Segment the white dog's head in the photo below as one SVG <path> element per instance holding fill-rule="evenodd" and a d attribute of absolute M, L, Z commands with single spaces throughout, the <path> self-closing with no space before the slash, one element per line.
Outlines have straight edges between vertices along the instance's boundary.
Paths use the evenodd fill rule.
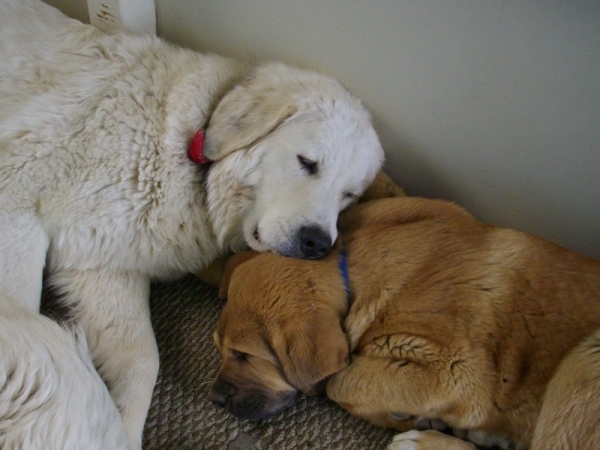
<path fill-rule="evenodd" d="M 206 131 L 205 156 L 217 162 L 211 169 L 208 182 L 209 193 L 208 200 L 211 219 L 220 244 L 236 249 L 245 244 L 258 251 L 271 251 L 284 255 L 301 258 L 317 258 L 323 256 L 330 248 L 337 235 L 336 223 L 339 212 L 352 203 L 370 185 L 383 162 L 383 151 L 364 106 L 336 81 L 318 74 L 289 67 L 280 63 L 269 63 L 257 68 L 252 76 L 225 95 L 217 107 Z M 243 236 L 243 241 L 235 238 Z"/>

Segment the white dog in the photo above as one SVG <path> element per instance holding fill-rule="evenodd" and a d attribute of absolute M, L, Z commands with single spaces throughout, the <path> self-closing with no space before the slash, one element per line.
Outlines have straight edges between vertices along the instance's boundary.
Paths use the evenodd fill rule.
<path fill-rule="evenodd" d="M 335 239 L 337 214 L 363 192 L 382 165 L 383 151 L 362 104 L 331 78 L 274 63 L 252 67 L 218 56 L 201 54 L 169 45 L 156 38 L 102 33 L 34 0 L 0 0 L 0 447 L 57 449 L 86 448 L 140 448 L 143 427 L 158 369 L 158 355 L 149 315 L 149 281 L 195 271 L 227 252 L 245 247 L 303 258 L 321 257 Z M 60 291 L 85 339 L 38 314 L 44 268 L 52 284 Z M 204 155 L 217 162 L 208 167 L 191 162 L 186 153 L 197 130 L 205 129 Z M 91 369 L 87 347 L 108 391 Z M 113 429 L 122 418 L 123 436 Z"/>

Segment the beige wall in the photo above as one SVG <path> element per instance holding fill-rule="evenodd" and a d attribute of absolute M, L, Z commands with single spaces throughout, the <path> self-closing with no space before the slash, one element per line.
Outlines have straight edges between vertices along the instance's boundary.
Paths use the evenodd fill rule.
<path fill-rule="evenodd" d="M 600 2 L 570 0 L 387 0 L 156 0 L 158 34 L 178 44 L 250 60 L 271 58 L 322 70 L 336 76 L 363 100 L 371 110 L 387 154 L 386 170 L 411 194 L 448 198 L 463 204 L 483 220 L 533 232 L 600 259 Z M 85 0 L 50 0 L 77 17 L 85 17 Z"/>

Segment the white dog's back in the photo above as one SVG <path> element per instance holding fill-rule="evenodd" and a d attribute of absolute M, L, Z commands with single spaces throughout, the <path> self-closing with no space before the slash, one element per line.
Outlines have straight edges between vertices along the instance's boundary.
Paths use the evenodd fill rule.
<path fill-rule="evenodd" d="M 85 84 L 94 89 L 101 87 L 94 80 L 76 79 L 77 74 L 73 74 L 73 68 L 85 61 L 93 61 L 83 52 L 74 52 L 74 48 L 83 48 L 100 34 L 97 30 L 65 17 L 55 9 L 43 3 L 26 0 L 1 0 L 0 5 L 1 24 L 0 31 L 0 55 L 2 62 L 0 73 L 0 139 L 8 132 L 13 132 L 20 129 L 36 129 L 49 122 L 58 127 L 64 127 L 62 120 L 68 111 L 60 110 L 52 110 L 46 107 L 56 100 L 48 96 L 46 87 L 53 86 L 53 92 L 67 94 L 70 90 L 73 94 Z"/>

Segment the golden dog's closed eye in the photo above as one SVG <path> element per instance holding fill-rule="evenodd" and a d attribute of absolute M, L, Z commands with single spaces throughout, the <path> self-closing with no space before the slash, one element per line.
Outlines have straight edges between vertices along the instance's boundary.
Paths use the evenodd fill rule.
<path fill-rule="evenodd" d="M 246 362 L 248 359 L 249 355 L 246 353 L 235 350 L 230 350 L 232 356 L 234 360 L 242 362 Z"/>

